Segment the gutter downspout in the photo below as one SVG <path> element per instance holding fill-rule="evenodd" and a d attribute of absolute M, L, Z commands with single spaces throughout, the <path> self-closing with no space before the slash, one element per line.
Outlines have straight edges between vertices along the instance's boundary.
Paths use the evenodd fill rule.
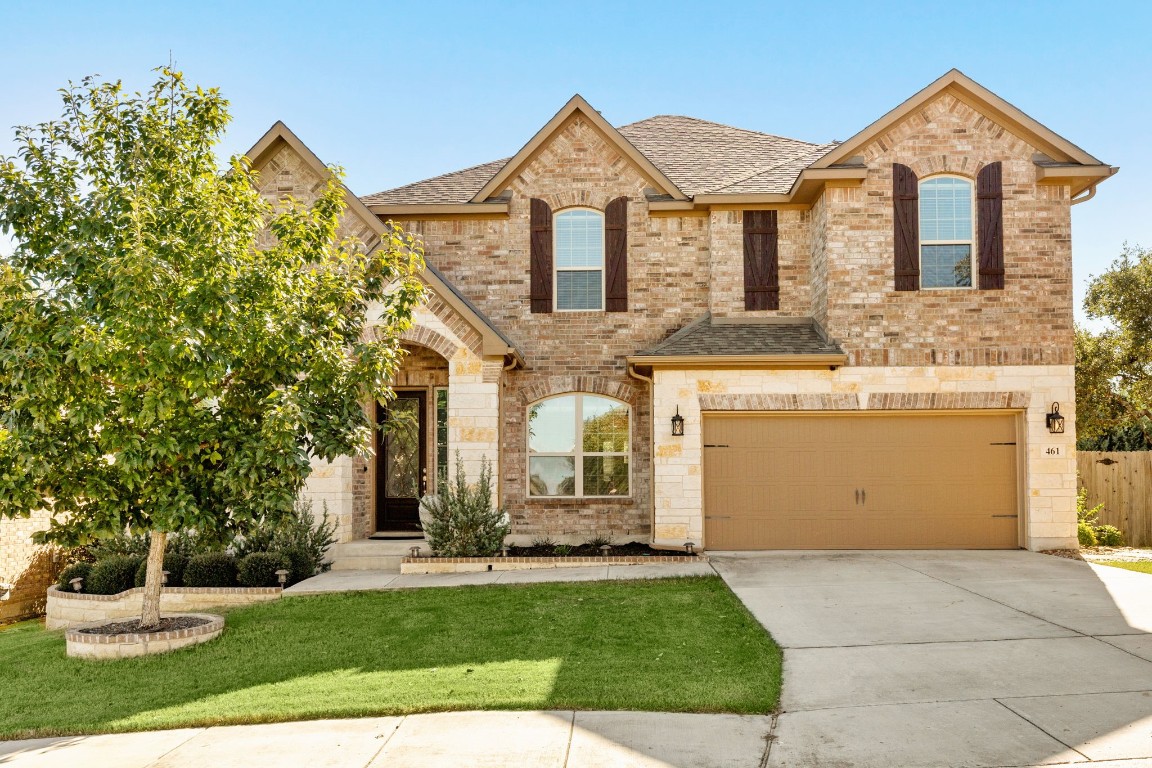
<path fill-rule="evenodd" d="M 637 371 L 634 364 L 627 363 L 627 376 L 648 383 L 650 424 L 649 440 L 650 448 L 649 475 L 649 496 L 650 544 L 654 541 L 655 527 L 655 512 L 656 508 L 655 497 L 655 421 L 654 384 L 654 373 L 652 377 L 645 376 Z"/>

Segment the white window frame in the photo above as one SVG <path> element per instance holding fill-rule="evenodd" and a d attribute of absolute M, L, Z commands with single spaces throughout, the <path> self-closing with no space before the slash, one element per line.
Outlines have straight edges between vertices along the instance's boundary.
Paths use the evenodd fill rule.
<path fill-rule="evenodd" d="M 606 304 L 606 264 L 605 213 L 595 208 L 577 206 L 561 209 L 553 214 L 553 311 L 558 312 L 604 312 Z M 576 211 L 589 211 L 599 215 L 600 225 L 601 260 L 598 268 L 588 267 L 560 267 L 558 235 L 559 229 L 555 221 L 564 214 Z M 601 275 L 601 285 L 600 304 L 598 308 L 591 309 L 561 308 L 559 304 L 558 275 L 560 271 L 571 272 L 592 272 L 599 271 Z"/>
<path fill-rule="evenodd" d="M 917 249 L 917 258 L 921 276 L 920 290 L 972 290 L 977 286 L 978 266 L 976 248 L 977 225 L 976 216 L 976 186 L 975 179 L 958 174 L 940 173 L 918 180 L 917 199 L 917 212 L 918 228 L 921 232 L 920 207 L 921 191 L 924 184 L 931 181 L 947 178 L 957 179 L 968 183 L 970 192 L 969 204 L 971 228 L 969 240 L 920 240 Z M 968 245 L 971 265 L 970 286 L 924 286 L 922 277 L 924 271 L 922 246 L 936 246 L 939 245 Z"/>
<path fill-rule="evenodd" d="M 526 428 L 525 443 L 527 457 L 525 476 L 525 491 L 527 500 L 590 499 L 630 499 L 633 495 L 633 466 L 632 449 L 633 427 L 633 409 L 630 404 L 612 397 L 592 392 L 567 392 L 543 398 L 528 405 L 525 411 L 525 425 L 529 424 L 530 411 L 533 407 L 552 400 L 570 397 L 575 397 L 575 436 L 573 452 L 533 452 L 530 447 L 531 436 Z M 628 420 L 627 450 L 623 452 L 587 452 L 583 450 L 583 396 L 596 397 L 619 404 L 626 409 Z M 587 496 L 583 494 L 583 461 L 585 456 L 626 457 L 628 464 L 628 493 L 619 495 L 605 495 Z M 535 457 L 574 457 L 575 485 L 574 494 L 570 496 L 548 495 L 533 495 L 531 487 L 531 460 Z"/>

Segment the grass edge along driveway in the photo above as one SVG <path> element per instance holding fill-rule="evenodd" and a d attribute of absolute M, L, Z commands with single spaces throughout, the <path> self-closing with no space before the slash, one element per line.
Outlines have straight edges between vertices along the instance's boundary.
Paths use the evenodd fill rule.
<path fill-rule="evenodd" d="M 473 709 L 560 709 L 767 713 L 779 702 L 782 653 L 776 644 L 718 576 L 669 579 L 438 588 L 293 597 L 229 611 L 224 636 L 208 643 L 164 655 L 104 662 L 66 658 L 62 632 L 48 632 L 36 621 L 0 628 L 0 739 Z"/>
<path fill-rule="evenodd" d="M 1152 561 L 1107 561 L 1097 560 L 1091 564 L 1114 567 L 1147 574 L 1152 574 Z"/>

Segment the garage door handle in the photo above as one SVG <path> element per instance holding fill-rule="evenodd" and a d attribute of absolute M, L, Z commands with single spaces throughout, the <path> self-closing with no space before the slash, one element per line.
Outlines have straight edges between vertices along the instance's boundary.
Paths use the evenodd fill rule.
<path fill-rule="evenodd" d="M 990 516 L 993 518 L 1018 518 L 1018 514 L 994 514 Z"/>
<path fill-rule="evenodd" d="M 866 489 L 863 489 L 860 491 L 861 495 L 861 502 L 862 504 L 866 504 Z"/>
<path fill-rule="evenodd" d="M 860 503 L 860 489 L 856 489 L 855 492 L 855 501 L 858 506 Z"/>
<path fill-rule="evenodd" d="M 708 519 L 731 519 L 731 517 L 729 516 L 724 516 L 706 515 L 705 518 Z"/>

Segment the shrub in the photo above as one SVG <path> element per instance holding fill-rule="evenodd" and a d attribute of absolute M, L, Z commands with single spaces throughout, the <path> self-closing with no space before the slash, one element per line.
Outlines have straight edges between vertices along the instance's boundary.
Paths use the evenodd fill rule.
<path fill-rule="evenodd" d="M 558 544 L 553 547 L 553 553 L 558 556 L 562 557 L 569 556 L 573 549 L 572 545 L 562 544 Z"/>
<path fill-rule="evenodd" d="M 97 562 L 112 556 L 122 555 L 138 557 L 146 557 L 149 549 L 149 543 L 148 536 L 144 534 L 130 534 L 126 532 L 121 532 L 116 535 L 108 538 L 103 538 L 88 546 L 88 552 Z"/>
<path fill-rule="evenodd" d="M 1079 546 L 1082 548 L 1088 548 L 1097 546 L 1097 540 L 1092 526 L 1083 521 L 1079 521 L 1077 529 Z"/>
<path fill-rule="evenodd" d="M 548 536 L 534 537 L 530 546 L 537 548 L 553 548 L 557 546 L 557 542 Z"/>
<path fill-rule="evenodd" d="M 83 585 L 83 591 L 87 593 L 109 595 L 125 591 L 133 588 L 135 573 L 141 562 L 141 558 L 133 555 L 111 555 L 97 561 L 91 570 Z"/>
<path fill-rule="evenodd" d="M 430 547 L 437 555 L 451 557 L 490 556 L 498 552 L 511 529 L 503 509 L 494 509 L 492 503 L 491 464 L 486 458 L 482 459 L 480 475 L 476 483 L 470 485 L 465 475 L 462 458 L 456 452 L 456 481 L 444 484 L 438 495 L 425 498 L 422 503 L 428 513 L 424 531 Z"/>
<path fill-rule="evenodd" d="M 223 552 L 210 552 L 194 556 L 188 562 L 184 572 L 184 584 L 188 587 L 231 587 L 236 586 L 237 571 L 235 558 L 230 554 Z"/>
<path fill-rule="evenodd" d="M 1108 524 L 1095 526 L 1093 530 L 1099 546 L 1112 547 L 1121 547 L 1125 545 L 1125 538 L 1123 532 L 1114 526 Z"/>
<path fill-rule="evenodd" d="M 612 546 L 613 542 L 610 536 L 597 535 L 585 541 L 584 546 L 591 547 L 597 550 L 604 545 Z"/>
<path fill-rule="evenodd" d="M 289 586 L 305 579 L 309 578 L 317 573 L 313 558 L 312 553 L 298 546 L 282 549 L 276 553 L 284 558 L 287 562 L 287 567 L 290 572 L 287 582 Z"/>
<path fill-rule="evenodd" d="M 264 519 L 251 530 L 233 543 L 233 550 L 239 558 L 255 552 L 281 552 L 287 554 L 295 566 L 292 578 L 299 580 L 326 570 L 331 566 L 324 561 L 325 552 L 335 541 L 335 522 L 330 520 L 326 503 L 322 507 L 322 517 L 318 522 L 313 514 L 311 501 L 298 500 L 289 514 L 274 520 Z"/>
<path fill-rule="evenodd" d="M 246 587 L 274 587 L 279 585 L 279 578 L 275 571 L 282 569 L 290 569 L 289 559 L 282 554 L 265 552 L 254 552 L 240 559 L 237 564 L 237 580 L 240 585 Z"/>
<path fill-rule="evenodd" d="M 179 587 L 184 586 L 183 577 L 189 558 L 183 554 L 175 552 L 167 552 L 164 556 L 162 570 L 168 571 L 168 579 L 165 586 L 170 587 Z M 145 584 L 147 569 L 147 560 L 145 559 L 138 568 L 135 577 L 135 586 L 141 587 Z"/>
<path fill-rule="evenodd" d="M 56 585 L 59 589 L 67 591 L 72 591 L 71 580 L 77 578 L 85 579 L 81 589 L 87 589 L 90 572 L 93 566 L 90 562 L 83 561 L 73 563 L 64 568 L 59 574 Z"/>
<path fill-rule="evenodd" d="M 1082 487 L 1077 492 L 1076 508 L 1078 524 L 1078 538 L 1081 547 L 1102 546 L 1115 547 L 1124 546 L 1125 542 L 1123 532 L 1111 525 L 1099 523 L 1098 517 L 1104 506 L 1103 502 L 1089 509 L 1087 501 L 1087 489 Z"/>

